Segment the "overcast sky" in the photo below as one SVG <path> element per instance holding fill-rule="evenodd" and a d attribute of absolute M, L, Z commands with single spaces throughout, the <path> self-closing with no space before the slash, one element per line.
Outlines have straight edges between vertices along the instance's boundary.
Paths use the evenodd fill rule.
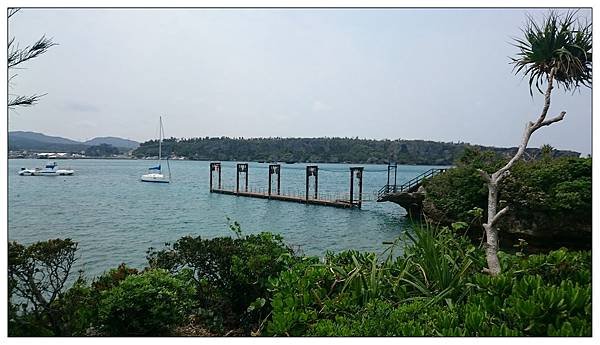
<path fill-rule="evenodd" d="M 518 37 L 528 14 L 540 19 L 543 10 L 507 9 L 283 9 L 279 10 L 155 9 L 24 9 L 9 20 L 9 36 L 14 36 L 21 46 L 29 45 L 45 33 L 59 44 L 25 66 L 11 82 L 9 92 L 16 94 L 47 93 L 38 105 L 9 112 L 9 130 L 25 130 L 83 140 L 98 136 L 116 136 L 142 141 L 157 137 L 158 117 L 162 114 L 166 137 L 242 136 L 247 137 L 301 137 L 344 136 L 365 138 L 416 139 L 462 142 L 499 146 L 517 146 L 526 121 L 535 119 L 542 109 L 543 96 L 530 97 L 527 80 L 513 74 L 509 56 L 515 56 L 517 49 L 511 45 L 512 38 Z M 591 152 L 591 90 L 586 89 L 573 93 L 555 89 L 549 116 L 567 111 L 565 120 L 534 133 L 532 146 L 548 143 L 558 148 L 574 150 L 587 154 Z M 589 9 L 579 14 L 591 18 Z"/>

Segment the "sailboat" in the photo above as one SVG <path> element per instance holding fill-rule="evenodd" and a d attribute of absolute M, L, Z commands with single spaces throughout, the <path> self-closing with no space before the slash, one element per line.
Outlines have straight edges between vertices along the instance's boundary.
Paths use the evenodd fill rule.
<path fill-rule="evenodd" d="M 152 172 L 141 176 L 141 181 L 144 182 L 165 183 L 169 183 L 171 178 L 170 168 L 168 158 L 167 159 L 168 176 L 166 176 L 162 173 L 161 166 L 162 142 L 164 135 L 164 131 L 162 123 L 162 117 L 159 117 L 160 128 L 159 129 L 159 142 L 158 161 L 158 165 L 147 169 Z"/>

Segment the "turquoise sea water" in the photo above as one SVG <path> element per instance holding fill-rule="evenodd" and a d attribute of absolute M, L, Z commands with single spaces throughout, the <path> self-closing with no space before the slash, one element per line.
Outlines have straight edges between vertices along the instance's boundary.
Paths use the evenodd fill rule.
<path fill-rule="evenodd" d="M 239 222 L 244 233 L 267 231 L 281 234 L 287 243 L 301 249 L 305 254 L 322 255 L 328 250 L 338 251 L 348 249 L 382 252 L 385 248 L 382 242 L 397 239 L 406 221 L 404 208 L 392 203 L 365 202 L 362 209 L 345 209 L 209 193 L 209 161 L 171 161 L 172 184 L 140 183 L 140 177 L 155 161 L 133 160 L 57 160 L 59 168 L 73 168 L 76 172 L 74 176 L 58 177 L 29 177 L 16 175 L 21 167 L 31 168 L 42 166 L 47 162 L 40 160 L 16 159 L 8 162 L 8 221 L 9 239 L 27 243 L 54 238 L 70 238 L 79 243 L 78 269 L 83 269 L 90 278 L 122 262 L 141 269 L 145 264 L 145 252 L 151 246 L 159 248 L 166 242 L 172 242 L 185 235 L 210 237 L 231 235 L 226 217 Z M 349 192 L 349 164 L 319 164 L 319 193 Z M 282 164 L 282 191 L 303 192 L 305 187 L 305 164 Z M 365 167 L 363 193 L 371 194 L 387 183 L 386 165 L 355 165 Z M 256 189 L 267 187 L 268 164 L 249 163 L 249 186 Z M 432 167 L 426 166 L 398 166 L 398 183 L 405 181 Z M 235 162 L 222 162 L 223 185 L 235 186 Z"/>

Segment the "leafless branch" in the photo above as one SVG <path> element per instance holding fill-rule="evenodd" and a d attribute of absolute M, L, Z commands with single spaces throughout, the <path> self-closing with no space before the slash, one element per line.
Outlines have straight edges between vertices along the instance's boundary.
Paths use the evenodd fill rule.
<path fill-rule="evenodd" d="M 497 221 L 507 212 L 508 212 L 509 208 L 510 207 L 506 206 L 497 213 L 491 221 L 491 225 L 494 226 Z"/>
<path fill-rule="evenodd" d="M 553 118 L 541 122 L 539 127 L 551 125 L 553 123 L 558 122 L 564 119 L 564 117 L 566 114 L 565 110 L 564 112 L 563 110 L 559 115 Z"/>

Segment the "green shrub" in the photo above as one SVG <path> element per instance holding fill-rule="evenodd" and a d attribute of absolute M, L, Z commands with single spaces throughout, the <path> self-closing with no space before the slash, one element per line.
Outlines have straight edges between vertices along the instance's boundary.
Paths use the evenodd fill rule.
<path fill-rule="evenodd" d="M 296 336 L 305 334 L 315 322 L 325 319 L 331 320 L 346 315 L 352 319 L 365 306 L 377 301 L 383 301 L 394 305 L 411 300 L 426 300 L 428 304 L 442 302 L 449 304 L 456 303 L 465 297 L 469 290 L 467 286 L 468 280 L 478 267 L 473 261 L 483 261 L 481 250 L 477 251 L 465 238 L 456 238 L 448 228 L 439 228 L 415 226 L 413 233 L 408 235 L 413 244 L 406 248 L 403 256 L 393 259 L 391 255 L 381 259 L 372 253 L 365 253 L 349 250 L 337 254 L 327 253 L 323 263 L 313 261 L 299 263 L 290 270 L 282 272 L 277 279 L 271 279 L 271 288 L 274 292 L 272 303 L 272 316 L 266 326 L 266 335 L 289 335 Z"/>
<path fill-rule="evenodd" d="M 52 308 L 57 311 L 61 323 L 65 331 L 65 335 L 74 336 L 85 336 L 89 328 L 95 326 L 97 322 L 97 316 L 98 298 L 93 289 L 88 285 L 81 275 L 74 284 L 52 304 Z"/>
<path fill-rule="evenodd" d="M 489 322 L 498 327 L 503 326 L 518 331 L 520 335 L 538 336 L 555 335 L 591 335 L 591 285 L 585 286 L 566 280 L 558 285 L 551 285 L 543 282 L 541 276 L 527 276 L 509 279 L 497 277 L 480 277 L 476 280 L 478 292 L 470 295 L 466 305 L 475 305 L 485 309 Z M 564 323 L 569 323 L 570 326 L 563 328 Z M 504 287 L 498 291 L 497 284 Z M 484 281 L 488 281 L 488 284 L 480 284 Z M 498 278 L 504 281 L 497 282 Z"/>
<path fill-rule="evenodd" d="M 543 255 L 518 256 L 501 253 L 502 264 L 508 267 L 502 274 L 494 277 L 479 272 L 485 261 L 482 250 L 474 247 L 466 238 L 457 236 L 447 227 L 416 226 L 408 236 L 411 242 L 402 256 L 395 259 L 378 260 L 374 254 L 347 251 L 337 254 L 328 253 L 323 263 L 313 259 L 300 262 L 270 281 L 273 293 L 271 318 L 267 320 L 265 335 L 368 336 L 518 336 L 591 335 L 591 252 L 572 252 L 562 249 Z"/>
<path fill-rule="evenodd" d="M 591 284 L 591 251 L 570 251 L 563 248 L 544 254 L 535 254 L 524 257 L 502 254 L 501 259 L 502 266 L 508 270 L 507 275 L 513 275 L 519 277 L 530 275 L 540 275 L 545 282 L 551 284 L 559 284 L 564 280 L 570 280 L 581 285 Z"/>
<path fill-rule="evenodd" d="M 109 335 L 164 335 L 169 334 L 171 328 L 182 322 L 191 309 L 192 302 L 195 291 L 189 274 L 181 274 L 174 276 L 164 270 L 156 269 L 136 275 L 129 275 L 116 286 L 102 293 L 99 309 L 99 321 L 104 331 Z"/>
<path fill-rule="evenodd" d="M 321 308 L 330 291 L 336 288 L 336 280 L 331 272 L 327 271 L 326 267 L 318 262 L 318 259 L 313 257 L 300 261 L 289 270 L 282 271 L 279 276 L 270 280 L 270 289 L 274 293 L 271 301 L 272 313 L 266 328 L 266 335 L 282 335 L 299 336 L 305 333 L 307 325 L 317 320 L 317 311 Z M 342 288 L 340 283 L 337 289 Z"/>
<path fill-rule="evenodd" d="M 478 207 L 483 209 L 487 209 L 487 188 L 477 169 L 481 169 L 491 173 L 498 169 L 505 162 L 502 157 L 490 151 L 486 151 L 482 152 L 474 149 L 465 149 L 463 154 L 456 163 L 456 167 L 448 170 L 429 179 L 425 180 L 424 186 L 427 191 L 426 197 L 424 203 L 431 203 L 435 206 L 436 220 L 450 223 L 472 218 L 468 212 L 474 208 Z"/>
<path fill-rule="evenodd" d="M 93 281 L 91 285 L 94 291 L 101 292 L 112 288 L 118 286 L 121 281 L 132 275 L 140 274 L 137 269 L 126 266 L 126 264 L 122 263 L 116 268 L 111 269 L 100 276 L 96 277 Z"/>
<path fill-rule="evenodd" d="M 467 238 L 455 235 L 448 227 L 435 227 L 428 224 L 414 224 L 412 232 L 406 232 L 410 242 L 406 247 L 403 260 L 407 262 L 409 269 L 402 280 L 410 285 L 412 298 L 433 298 L 430 302 L 443 301 L 450 303 L 461 300 L 468 292 L 468 279 L 482 267 L 484 262 L 483 252 L 472 245 Z"/>
<path fill-rule="evenodd" d="M 557 278 L 548 274 L 544 276 L 525 272 L 532 270 L 550 269 L 556 262 L 570 263 L 586 272 L 589 278 L 591 256 L 580 253 L 567 253 L 559 251 L 543 255 L 532 256 L 530 261 L 526 258 L 519 258 L 521 265 L 513 270 L 505 272 L 495 277 L 483 274 L 475 274 L 471 280 L 469 293 L 464 300 L 449 304 L 430 303 L 431 299 L 414 300 L 396 304 L 380 300 L 372 300 L 353 314 L 343 314 L 327 317 L 318 313 L 303 329 L 306 335 L 327 336 L 591 336 L 591 281 L 580 285 L 581 276 L 572 271 L 562 271 L 562 280 L 557 283 Z"/>
<path fill-rule="evenodd" d="M 171 246 L 159 251 L 149 250 L 148 259 L 150 267 L 167 269 L 172 272 L 177 272 L 183 268 L 193 269 L 197 290 L 197 299 L 198 315 L 200 319 L 205 318 L 205 322 L 213 331 L 224 328 L 214 320 L 222 320 L 229 323 L 231 327 L 243 327 L 247 329 L 255 326 L 260 319 L 270 311 L 270 305 L 265 301 L 271 297 L 267 288 L 269 277 L 275 277 L 295 260 L 292 249 L 285 245 L 281 236 L 268 233 L 262 233 L 242 236 L 239 224 L 235 223 L 231 226 L 238 238 L 223 237 L 210 239 L 198 237 L 184 237 L 178 240 Z"/>
<path fill-rule="evenodd" d="M 557 222 L 561 224 L 576 223 L 591 223 L 592 207 L 592 163 L 591 158 L 581 158 L 566 157 L 562 158 L 537 160 L 526 162 L 521 161 L 511 169 L 511 175 L 504 181 L 500 190 L 500 197 L 505 200 L 518 219 L 526 219 L 530 221 L 539 221 L 543 220 L 547 223 Z"/>

